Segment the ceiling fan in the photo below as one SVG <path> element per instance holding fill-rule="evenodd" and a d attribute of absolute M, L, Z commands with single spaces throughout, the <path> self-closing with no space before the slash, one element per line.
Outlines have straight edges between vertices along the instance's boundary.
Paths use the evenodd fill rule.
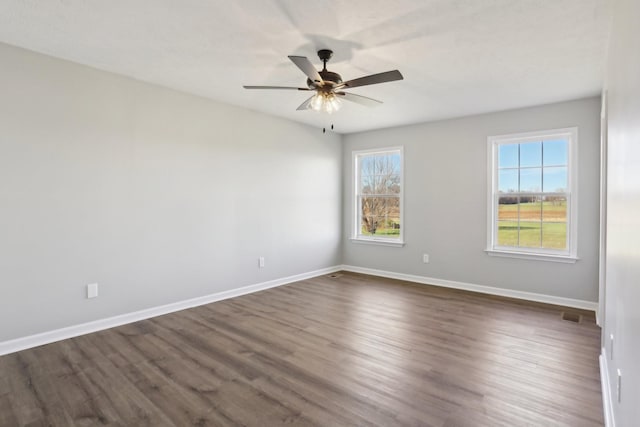
<path fill-rule="evenodd" d="M 333 54 L 333 50 L 323 49 L 317 52 L 318 56 L 324 65 L 322 71 L 317 71 L 311 62 L 305 56 L 288 56 L 293 63 L 304 72 L 307 77 L 307 87 L 265 86 L 242 86 L 246 89 L 279 89 L 305 91 L 316 91 L 314 95 L 304 101 L 296 110 L 304 110 L 309 109 L 331 113 L 340 109 L 342 99 L 370 107 L 382 104 L 382 102 L 365 96 L 344 92 L 345 89 L 399 80 L 403 79 L 402 73 L 396 70 L 365 76 L 344 82 L 339 74 L 327 70 L 326 64 Z"/>

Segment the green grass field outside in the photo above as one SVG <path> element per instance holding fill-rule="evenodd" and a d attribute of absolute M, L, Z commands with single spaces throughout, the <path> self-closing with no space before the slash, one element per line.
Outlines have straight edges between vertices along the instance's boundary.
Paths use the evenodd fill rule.
<path fill-rule="evenodd" d="M 379 236 L 394 237 L 399 237 L 400 233 L 400 229 L 396 228 L 377 228 L 375 232 L 376 233 L 369 233 L 365 226 L 362 229 L 362 235 Z"/>
<path fill-rule="evenodd" d="M 534 248 L 566 249 L 567 217 L 567 201 L 546 201 L 540 202 L 513 204 L 498 204 L 498 228 L 497 245 L 502 246 L 514 246 Z"/>
<path fill-rule="evenodd" d="M 514 204 L 499 204 L 498 219 L 498 246 L 515 246 L 535 248 L 566 249 L 566 224 L 567 210 L 566 201 L 558 202 L 541 202 Z M 377 227 L 375 233 L 370 233 L 363 225 L 362 235 L 393 237 L 399 237 L 401 229 L 385 226 Z M 518 214 L 521 219 L 518 225 Z"/>
<path fill-rule="evenodd" d="M 566 249 L 566 223 L 520 222 L 519 227 L 517 221 L 498 221 L 498 245 L 503 246 L 515 246 L 537 248 L 562 249 Z"/>

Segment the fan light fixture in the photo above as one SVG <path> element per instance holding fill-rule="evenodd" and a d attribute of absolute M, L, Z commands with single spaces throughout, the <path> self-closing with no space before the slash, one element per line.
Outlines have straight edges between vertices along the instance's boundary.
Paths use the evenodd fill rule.
<path fill-rule="evenodd" d="M 389 82 L 403 79 L 402 75 L 398 70 L 394 70 L 362 77 L 346 81 L 337 73 L 327 70 L 326 65 L 334 53 L 328 49 L 321 49 L 317 53 L 323 64 L 322 70 L 318 71 L 306 57 L 300 56 L 289 56 L 290 60 L 307 76 L 307 87 L 267 86 L 244 86 L 245 89 L 271 89 L 282 90 L 315 91 L 315 94 L 307 98 L 296 110 L 312 110 L 321 112 L 332 113 L 340 109 L 342 99 L 369 107 L 374 107 L 383 103 L 374 99 L 343 91 L 356 87 Z"/>
<path fill-rule="evenodd" d="M 330 114 L 334 112 L 339 110 L 341 106 L 341 102 L 335 94 L 330 92 L 320 92 L 316 93 L 308 104 L 307 108 L 311 109 L 315 111 L 322 111 Z"/>

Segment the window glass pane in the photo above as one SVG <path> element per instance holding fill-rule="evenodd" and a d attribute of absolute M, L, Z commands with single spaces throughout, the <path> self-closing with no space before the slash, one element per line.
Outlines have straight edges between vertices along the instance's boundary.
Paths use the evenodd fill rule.
<path fill-rule="evenodd" d="M 378 227 L 379 220 L 377 217 L 369 216 L 363 216 L 362 221 L 362 227 L 361 234 L 364 235 L 374 235 L 377 230 L 377 225 Z"/>
<path fill-rule="evenodd" d="M 568 140 L 550 140 L 543 142 L 543 160 L 545 166 L 564 165 L 568 164 Z"/>
<path fill-rule="evenodd" d="M 497 244 L 499 246 L 518 246 L 518 225 L 517 221 L 498 221 Z"/>
<path fill-rule="evenodd" d="M 518 167 L 518 144 L 503 144 L 498 147 L 498 168 L 511 168 Z"/>
<path fill-rule="evenodd" d="M 400 168 L 401 158 L 400 153 L 390 153 L 387 157 L 389 164 L 389 169 L 392 173 L 397 174 L 401 173 L 400 172 Z"/>
<path fill-rule="evenodd" d="M 363 209 L 361 224 L 362 222 L 362 228 L 361 232 L 365 235 L 370 235 L 374 234 L 377 230 L 379 222 L 379 218 L 373 214 L 368 210 Z M 367 203 L 363 202 L 363 206 Z"/>
<path fill-rule="evenodd" d="M 376 176 L 376 189 L 377 194 L 400 194 L 400 176 L 393 174 L 388 174 L 386 175 L 380 175 Z"/>
<path fill-rule="evenodd" d="M 374 160 L 375 166 L 375 175 L 384 175 L 395 174 L 399 173 L 400 165 L 400 158 L 399 154 L 385 154 L 381 155 L 376 155 Z"/>
<path fill-rule="evenodd" d="M 550 249 L 558 249 L 562 250 L 566 249 L 566 239 L 567 223 L 542 223 L 542 239 L 543 247 Z"/>
<path fill-rule="evenodd" d="M 543 192 L 567 192 L 567 167 L 545 167 L 543 174 Z"/>
<path fill-rule="evenodd" d="M 520 221 L 540 221 L 542 213 L 542 204 L 540 201 L 540 197 L 536 196 L 520 196 L 519 213 L 519 217 Z"/>
<path fill-rule="evenodd" d="M 566 196 L 545 196 L 543 204 L 543 214 L 542 219 L 546 222 L 567 222 L 567 200 Z"/>
<path fill-rule="evenodd" d="M 498 173 L 498 191 L 501 193 L 518 192 L 518 169 L 507 169 L 505 170 L 500 170 Z"/>
<path fill-rule="evenodd" d="M 518 202 L 519 198 L 516 196 L 500 196 L 498 202 L 498 220 L 503 221 L 518 221 Z"/>
<path fill-rule="evenodd" d="M 357 197 L 358 222 L 355 235 L 378 236 L 385 238 L 400 238 L 401 230 L 400 218 L 401 214 L 400 197 L 402 189 L 401 176 L 401 151 L 390 151 L 367 154 L 356 154 L 356 161 L 359 169 L 357 186 L 358 190 Z"/>
<path fill-rule="evenodd" d="M 376 175 L 375 180 L 375 193 L 378 194 L 385 194 L 386 192 L 386 177 L 381 175 Z"/>
<path fill-rule="evenodd" d="M 360 187 L 361 194 L 374 194 L 375 186 L 375 176 L 371 175 L 365 175 L 361 177 L 361 189 Z"/>
<path fill-rule="evenodd" d="M 389 218 L 399 223 L 400 217 L 400 201 L 399 197 L 395 196 L 393 197 L 389 197 L 387 200 L 387 206 L 388 214 Z"/>
<path fill-rule="evenodd" d="M 387 183 L 388 193 L 391 194 L 400 194 L 401 184 L 400 175 L 396 174 L 393 174 L 388 177 Z"/>
<path fill-rule="evenodd" d="M 376 213 L 380 220 L 379 225 L 378 223 L 377 233 L 380 234 L 381 230 L 385 228 L 386 228 L 387 224 L 389 208 L 388 203 L 388 199 L 384 197 L 383 198 L 379 198 L 381 199 L 380 208 L 378 212 L 376 212 Z"/>
<path fill-rule="evenodd" d="M 377 217 L 379 212 L 382 212 L 384 209 L 384 199 L 377 197 L 362 197 L 362 201 L 361 205 L 363 221 L 367 218 Z M 370 228 L 373 229 L 373 219 L 369 219 L 367 224 L 370 224 Z"/>
<path fill-rule="evenodd" d="M 361 234 L 366 235 L 376 235 L 388 237 L 399 237 L 400 233 L 400 201 L 399 197 L 363 197 L 361 205 Z"/>
<path fill-rule="evenodd" d="M 519 144 L 520 148 L 520 167 L 542 166 L 542 142 L 533 142 L 531 143 L 525 143 Z"/>
<path fill-rule="evenodd" d="M 399 237 L 400 231 L 400 201 L 399 197 L 392 196 L 392 197 L 385 197 L 385 204 L 384 221 L 379 224 L 376 234 L 382 235 L 386 237 Z"/>
<path fill-rule="evenodd" d="M 378 155 L 376 156 L 375 157 L 375 171 L 376 175 L 380 175 L 386 173 L 389 169 L 390 165 L 388 161 L 388 157 L 385 155 Z"/>
<path fill-rule="evenodd" d="M 375 163 L 375 156 L 358 156 L 360 167 L 360 175 L 372 175 L 375 173 L 375 169 L 374 165 Z"/>
<path fill-rule="evenodd" d="M 569 157 L 572 131 L 555 136 L 556 131 L 542 132 L 535 138 L 526 133 L 518 143 L 517 136 L 511 135 L 503 139 L 499 137 L 491 138 L 496 148 L 493 169 L 495 180 L 492 198 L 490 202 L 494 204 L 493 218 L 495 222 L 491 230 L 494 245 L 516 251 L 521 248 L 533 253 L 543 253 L 548 249 L 568 252 L 570 248 L 566 243 L 570 233 L 570 161 Z"/>
<path fill-rule="evenodd" d="M 520 192 L 540 192 L 542 189 L 542 168 L 532 168 L 530 169 L 520 169 Z"/>
<path fill-rule="evenodd" d="M 378 174 L 380 169 L 380 156 L 378 155 L 373 155 L 371 156 L 370 157 L 371 161 L 370 165 L 370 169 L 369 169 L 371 174 Z"/>
<path fill-rule="evenodd" d="M 519 229 L 519 247 L 535 247 L 539 248 L 541 245 L 541 222 L 529 222 L 521 221 Z"/>

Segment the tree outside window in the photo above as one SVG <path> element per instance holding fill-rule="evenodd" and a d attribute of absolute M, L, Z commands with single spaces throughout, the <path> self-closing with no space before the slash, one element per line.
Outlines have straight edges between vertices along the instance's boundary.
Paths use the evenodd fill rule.
<path fill-rule="evenodd" d="M 402 213 L 401 209 L 402 189 L 402 149 L 385 149 L 380 151 L 354 152 L 354 159 L 356 175 L 356 221 L 355 238 L 401 240 L 402 232 Z"/>

